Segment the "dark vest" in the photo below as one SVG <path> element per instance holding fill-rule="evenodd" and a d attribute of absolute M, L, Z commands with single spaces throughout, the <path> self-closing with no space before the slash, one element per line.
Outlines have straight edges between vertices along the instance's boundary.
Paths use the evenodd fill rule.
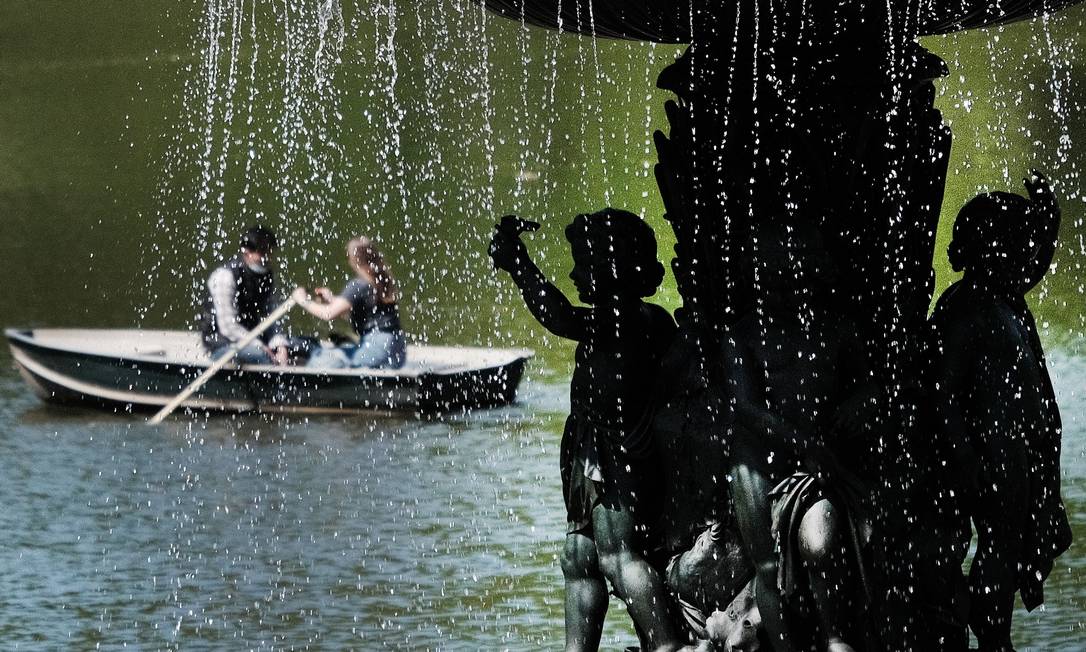
<path fill-rule="evenodd" d="M 248 330 L 254 329 L 268 314 L 275 283 L 272 270 L 259 274 L 251 270 L 239 256 L 226 262 L 221 266 L 229 270 L 233 276 L 235 285 L 234 305 L 237 313 L 239 323 Z M 215 311 L 209 289 L 205 289 L 205 300 L 199 320 L 199 325 L 205 344 L 212 348 L 226 343 L 219 335 Z"/>

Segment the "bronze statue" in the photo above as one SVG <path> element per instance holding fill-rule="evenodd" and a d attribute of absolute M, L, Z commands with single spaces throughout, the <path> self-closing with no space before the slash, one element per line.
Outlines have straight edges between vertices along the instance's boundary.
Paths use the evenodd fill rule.
<path fill-rule="evenodd" d="M 964 206 L 956 219 L 949 255 L 952 266 L 965 275 L 941 296 L 932 318 L 936 336 L 934 371 L 940 428 L 951 445 L 948 455 L 977 532 L 977 549 L 969 574 L 971 604 L 969 622 L 983 652 L 1011 650 L 1011 620 L 1016 590 L 1030 611 L 1043 601 L 1043 582 L 1052 569 L 1053 560 L 1070 546 L 1071 534 L 1059 489 L 1060 417 L 1034 320 L 1024 297 L 1048 272 L 1056 246 L 1060 217 L 1059 207 L 1044 177 L 1035 172 L 1026 182 L 1029 198 L 1002 192 L 979 195 Z"/>
<path fill-rule="evenodd" d="M 651 227 L 633 213 L 609 208 L 590 214 L 578 215 L 566 229 L 574 263 L 570 276 L 585 307 L 574 306 L 540 271 L 530 258 L 518 233 L 538 226 L 507 215 L 496 228 L 489 250 L 495 266 L 512 274 L 532 315 L 553 334 L 577 342 L 576 364 L 571 383 L 571 410 L 562 439 L 561 468 L 567 515 L 567 534 L 561 562 L 566 584 L 566 650 L 595 650 L 598 646 L 608 598 L 604 577 L 608 580 L 653 650 L 676 650 L 682 645 L 668 614 L 662 577 L 645 558 L 652 544 L 645 540 L 646 527 L 658 519 L 658 506 L 653 504 L 660 475 L 654 463 L 651 431 L 652 397 L 661 357 L 670 344 L 676 325 L 666 310 L 642 300 L 654 294 L 665 273 L 656 256 L 656 240 Z"/>
<path fill-rule="evenodd" d="M 963 234 L 980 222 L 967 215 L 1028 214 L 1028 234 L 1042 245 L 1029 253 L 1009 249 L 1000 265 L 964 245 L 1005 239 L 1014 230 L 969 232 L 962 241 L 967 279 L 943 297 L 933 323 L 946 343 L 977 327 L 1003 357 L 979 369 L 962 349 L 944 345 L 935 370 L 940 389 L 924 373 L 935 241 L 952 137 L 935 105 L 935 80 L 949 73 L 944 62 L 921 47 L 918 37 L 1026 19 L 1079 0 L 945 0 L 869 3 L 832 0 L 823 3 L 645 0 L 478 0 L 495 11 L 546 27 L 598 36 L 690 44 L 682 56 L 660 74 L 658 85 L 676 95 L 665 106 L 669 131 L 654 134 L 659 161 L 655 171 L 667 218 L 675 233 L 677 280 L 683 299 L 681 336 L 668 364 L 688 386 L 674 389 L 658 420 L 675 438 L 665 453 L 667 483 L 693 482 L 693 503 L 663 526 L 673 547 L 697 531 L 698 519 L 728 511 L 703 505 L 709 472 L 699 467 L 692 482 L 681 468 L 724 455 L 733 471 L 730 495 L 743 543 L 757 569 L 754 594 L 774 647 L 787 650 L 817 630 L 823 649 L 965 650 L 956 558 L 964 553 L 961 508 L 983 523 L 1001 491 L 969 492 L 973 502 L 963 507 L 925 439 L 959 441 L 946 452 L 964 479 L 993 472 L 995 458 L 1006 454 L 1013 471 L 1001 488 L 1018 486 L 1025 496 L 1011 506 L 1026 534 L 982 536 L 982 551 L 973 567 L 972 628 L 989 650 L 1008 647 L 1012 559 L 1026 570 L 1016 579 L 1027 607 L 1040 603 L 1040 583 L 1068 539 L 1058 487 L 1059 417 L 1035 326 L 1022 295 L 1042 277 L 1052 254 L 1059 218 L 1046 185 L 1030 182 L 1033 209 L 995 195 L 967 207 Z M 968 410 L 1008 397 L 988 385 L 1000 373 L 1011 373 L 1030 406 L 992 439 L 996 449 L 974 453 L 983 421 Z M 782 611 L 775 590 L 780 563 L 788 567 L 783 577 L 809 581 L 817 623 L 811 624 Z M 788 266 L 798 260 L 818 270 L 823 257 L 840 272 L 831 279 Z M 782 224 L 817 233 L 822 244 L 779 232 Z M 819 541 L 848 543 L 849 556 L 825 555 Z M 835 583 L 864 610 L 827 596 Z M 929 526 L 932 541 L 918 541 L 919 526 Z M 665 501 L 682 495 L 678 485 L 666 488 Z M 1009 336 L 1023 360 L 1010 360 Z M 988 312 L 969 312 L 972 297 Z M 940 415 L 924 409 L 941 398 Z M 695 415 L 683 420 L 683 404 Z"/>

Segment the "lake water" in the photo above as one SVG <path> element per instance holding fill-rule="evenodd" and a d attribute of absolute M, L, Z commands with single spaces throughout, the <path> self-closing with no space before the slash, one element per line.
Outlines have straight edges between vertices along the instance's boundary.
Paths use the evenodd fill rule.
<path fill-rule="evenodd" d="M 562 643 L 562 582 L 557 556 L 565 526 L 556 450 L 568 401 L 562 379 L 534 365 L 516 406 L 437 420 L 356 417 L 301 420 L 252 416 L 190 421 L 175 418 L 162 427 L 147 426 L 140 417 L 42 406 L 10 371 L 0 377 L 0 555 L 0 639 L 5 649 L 262 649 L 558 649 Z M 1078 540 L 1059 561 L 1045 589 L 1048 601 L 1043 610 L 1015 615 L 1020 651 L 1080 651 L 1086 625 L 1086 419 L 1086 357 L 1055 354 L 1051 363 L 1064 416 L 1063 494 Z M 604 649 L 620 649 L 635 642 L 621 604 L 612 600 Z"/>
<path fill-rule="evenodd" d="M 313 97 L 282 81 L 280 23 L 270 8 L 251 14 L 252 37 L 238 46 L 236 87 L 222 71 L 207 98 L 193 80 L 204 79 L 208 6 L 254 8 L 252 3 L 10 0 L 0 14 L 0 326 L 185 327 L 191 323 L 192 291 L 241 226 L 261 216 L 284 235 L 283 284 L 342 282 L 341 243 L 359 231 L 380 237 L 405 288 L 404 319 L 418 341 L 506 346 L 542 341 L 515 406 L 440 419 L 223 417 L 148 427 L 139 417 L 43 406 L 0 355 L 0 649 L 553 649 L 561 645 L 562 579 L 556 557 L 565 523 L 556 463 L 573 349 L 534 328 L 511 285 L 493 273 L 483 252 L 494 216 L 516 210 L 545 224 L 531 245 L 563 288 L 569 265 L 561 229 L 573 214 L 610 203 L 642 212 L 657 226 L 663 257 L 670 243 L 652 178 L 651 130 L 663 126 L 661 94 L 651 82 L 677 49 L 555 36 L 482 16 L 470 6 L 449 0 L 390 13 L 374 2 L 343 3 L 344 42 L 334 83 Z M 1086 252 L 1083 248 L 1083 105 L 1083 9 L 1049 21 L 926 42 L 951 63 L 939 102 L 956 135 L 940 242 L 958 206 L 982 188 L 1014 189 L 1031 165 L 1052 171 L 1067 211 L 1056 271 L 1032 299 L 1048 350 L 1064 420 L 1063 491 L 1077 539 L 1052 572 L 1044 610 L 1016 615 L 1016 637 L 1022 651 L 1080 650 L 1086 637 Z M 634 640 L 620 606 L 613 602 L 605 646 L 618 650 Z M 289 125 L 339 124 L 332 136 L 285 130 L 283 97 L 297 99 Z M 656 299 L 672 309 L 678 301 L 670 279 Z M 939 247 L 940 287 L 950 281 Z M 320 71 L 289 69 L 304 80 Z M 320 116 L 321 101 L 340 111 Z M 308 158 L 302 140 L 322 155 Z M 227 120 L 225 98 L 237 100 Z"/>

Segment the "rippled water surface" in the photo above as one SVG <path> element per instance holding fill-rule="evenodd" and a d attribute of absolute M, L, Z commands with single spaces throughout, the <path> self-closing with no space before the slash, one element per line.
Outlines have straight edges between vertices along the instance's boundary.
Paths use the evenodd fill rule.
<path fill-rule="evenodd" d="M 519 405 L 443 420 L 356 417 L 310 420 L 245 417 L 193 421 L 173 419 L 161 427 L 146 426 L 139 417 L 43 406 L 9 371 L 0 384 L 0 539 L 0 638 L 7 649 L 122 647 L 197 649 L 557 649 L 562 641 L 561 575 L 556 556 L 565 527 L 556 453 L 566 403 L 561 378 L 537 375 L 527 381 Z M 1044 611 L 1017 614 L 1018 639 L 1024 650 L 1079 650 L 1083 641 L 1086 562 L 1086 359 L 1056 354 L 1052 362 L 1066 423 L 1063 491 L 1079 539 L 1055 565 Z M 616 649 L 635 642 L 620 604 L 613 602 L 605 648 Z"/>
<path fill-rule="evenodd" d="M 11 374 L 5 374 L 1 390 L 4 427 L 0 434 L 0 524 L 4 573 L 0 575 L 0 640 L 25 647 L 101 643 L 110 648 L 124 643 L 196 649 L 317 647 L 322 649 L 555 647 L 561 632 L 560 576 L 555 556 L 564 525 L 555 461 L 562 400 L 555 387 L 533 382 L 520 406 L 439 421 L 366 417 L 310 421 L 250 417 L 171 422 L 160 428 L 143 425 L 142 418 L 42 407 Z"/>

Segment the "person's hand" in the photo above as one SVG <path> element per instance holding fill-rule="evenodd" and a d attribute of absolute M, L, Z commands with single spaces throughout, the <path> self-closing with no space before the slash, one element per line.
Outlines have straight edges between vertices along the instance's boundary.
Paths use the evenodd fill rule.
<path fill-rule="evenodd" d="M 523 259 L 527 257 L 527 250 L 520 236 L 520 232 L 509 227 L 512 219 L 519 219 L 512 216 L 504 216 L 499 224 L 495 225 L 495 230 L 488 248 L 488 254 L 491 258 L 495 267 L 511 273 L 518 267 Z"/>
<path fill-rule="evenodd" d="M 1060 213 L 1059 205 L 1053 192 L 1050 184 L 1046 177 L 1038 170 L 1031 170 L 1029 176 L 1022 180 L 1027 191 L 1035 212 L 1048 220 L 1058 220 Z"/>
<path fill-rule="evenodd" d="M 284 346 L 278 346 L 272 353 L 272 357 L 275 363 L 280 366 L 286 366 L 289 362 L 289 357 L 287 348 Z"/>
<path fill-rule="evenodd" d="M 305 304 L 309 299 L 309 295 L 307 291 L 304 287 L 299 286 L 292 292 L 291 296 L 294 301 L 299 304 Z"/>
<path fill-rule="evenodd" d="M 329 303 L 333 300 L 334 296 L 333 292 L 329 288 L 325 287 L 319 287 L 314 290 L 314 294 L 321 299 L 324 303 Z"/>
<path fill-rule="evenodd" d="M 1049 183 L 1046 177 L 1039 170 L 1031 170 L 1028 177 L 1022 180 L 1031 200 L 1035 202 L 1049 200 L 1052 196 L 1052 191 Z"/>

